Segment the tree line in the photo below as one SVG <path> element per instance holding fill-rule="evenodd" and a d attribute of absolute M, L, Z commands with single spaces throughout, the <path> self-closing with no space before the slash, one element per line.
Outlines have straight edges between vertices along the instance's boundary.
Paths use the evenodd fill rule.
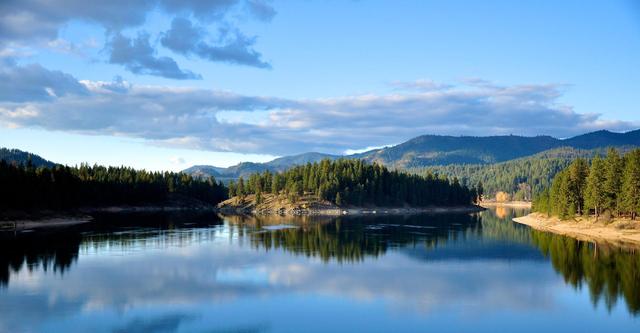
<path fill-rule="evenodd" d="M 286 196 L 292 203 L 304 195 L 315 195 L 318 199 L 331 201 L 339 206 L 346 205 L 363 206 L 367 205 L 384 206 L 395 206 L 466 205 L 476 201 L 478 189 L 465 187 L 455 177 L 451 181 L 445 177 L 429 174 L 422 176 L 392 171 L 378 164 L 369 164 L 361 160 L 338 159 L 334 161 L 328 160 L 294 167 L 281 173 L 274 173 L 267 171 L 251 174 L 247 180 L 242 177 L 228 185 L 230 196 L 244 197 L 249 194 L 256 194 L 256 201 L 260 201 L 264 193 L 269 193 Z"/>
<path fill-rule="evenodd" d="M 594 156 L 606 154 L 606 149 L 601 148 L 589 150 L 584 150 L 567 147 L 563 147 L 536 154 L 532 156 L 499 163 L 487 164 L 456 164 L 407 169 L 408 172 L 423 175 L 430 173 L 445 175 L 450 178 L 457 177 L 464 184 L 472 184 L 483 183 L 485 195 L 493 198 L 497 192 L 505 192 L 509 194 L 512 200 L 522 200 L 529 201 L 537 194 L 550 187 L 554 176 L 569 165 L 574 159 L 581 158 L 590 161 Z M 621 151 L 629 151 L 629 147 L 617 147 Z"/>
<path fill-rule="evenodd" d="M 82 206 L 161 204 L 178 197 L 199 200 L 209 204 L 215 204 L 227 198 L 227 188 L 212 177 L 204 179 L 196 178 L 184 173 L 164 172 L 154 172 L 126 167 L 110 167 L 82 164 L 77 167 L 58 165 L 51 167 L 35 167 L 29 159 L 26 164 L 9 163 L 0 159 L 0 208 L 21 210 L 36 209 L 64 209 Z"/>
<path fill-rule="evenodd" d="M 569 166 L 558 173 L 554 178 L 550 188 L 546 189 L 534 198 L 532 210 L 566 218 L 572 217 L 576 214 L 585 215 L 595 215 L 596 220 L 603 214 L 619 217 L 628 216 L 634 219 L 640 211 L 640 149 L 633 150 L 621 156 L 614 148 L 609 149 L 605 158 L 597 156 L 589 163 L 585 160 L 580 158 L 573 161 Z"/>

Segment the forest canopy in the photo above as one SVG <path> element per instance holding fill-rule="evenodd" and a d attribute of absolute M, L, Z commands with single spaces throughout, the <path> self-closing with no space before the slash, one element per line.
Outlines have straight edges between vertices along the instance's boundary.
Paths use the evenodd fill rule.
<path fill-rule="evenodd" d="M 456 164 L 409 169 L 408 172 L 423 175 L 430 173 L 445 175 L 450 178 L 456 177 L 464 184 L 476 184 L 480 181 L 483 185 L 485 197 L 493 197 L 499 192 L 505 192 L 509 194 L 511 200 L 521 200 L 530 201 L 537 194 L 550 187 L 554 176 L 578 158 L 582 158 L 589 162 L 596 156 L 604 156 L 607 152 L 607 148 L 600 148 L 587 150 L 563 147 L 546 151 L 530 156 L 499 163 L 487 164 Z M 621 153 L 631 151 L 631 146 L 620 146 L 615 148 Z"/>
<path fill-rule="evenodd" d="M 33 209 L 64 209 L 87 206 L 164 204 L 171 198 L 180 197 L 187 200 L 198 200 L 204 203 L 214 205 L 227 197 L 227 189 L 212 177 L 204 179 L 195 178 L 187 174 L 170 172 L 153 172 L 125 167 L 108 167 L 83 164 L 78 167 L 58 165 L 51 167 L 35 167 L 30 160 L 23 164 L 14 163 L 10 164 L 0 159 L 0 208 L 20 210 Z"/>
<path fill-rule="evenodd" d="M 264 193 L 286 195 L 293 203 L 302 196 L 308 194 L 315 195 L 320 200 L 330 201 L 339 206 L 345 205 L 366 206 L 437 206 L 467 205 L 476 201 L 478 194 L 476 189 L 461 185 L 457 178 L 449 179 L 431 174 L 420 176 L 390 170 L 378 164 L 369 164 L 361 160 L 340 159 L 332 161 L 327 159 L 320 162 L 297 166 L 280 173 L 274 173 L 267 171 L 252 174 L 247 180 L 241 177 L 238 181 L 229 183 L 230 196 L 244 197 L 249 194 L 255 194 L 259 198 Z"/>
<path fill-rule="evenodd" d="M 614 149 L 609 149 L 605 159 L 597 156 L 589 163 L 583 159 L 577 159 L 554 177 L 551 187 L 545 190 L 535 197 L 533 203 L 533 210 L 565 218 L 569 218 L 577 215 L 595 215 L 596 219 L 604 213 L 611 216 L 628 216 L 634 219 L 640 212 L 640 149 L 635 149 L 622 156 Z"/>

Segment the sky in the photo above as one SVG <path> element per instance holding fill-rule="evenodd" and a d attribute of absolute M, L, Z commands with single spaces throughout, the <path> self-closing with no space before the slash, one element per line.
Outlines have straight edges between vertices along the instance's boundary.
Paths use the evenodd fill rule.
<path fill-rule="evenodd" d="M 1 0 L 0 5 L 0 147 L 24 149 L 56 162 L 73 165 L 83 162 L 161 170 L 180 170 L 196 164 L 227 166 L 243 161 L 264 162 L 280 156 L 312 151 L 339 154 L 399 143 L 422 134 L 461 135 L 550 135 L 563 138 L 603 128 L 619 132 L 640 128 L 640 2 L 632 0 L 586 1 L 374 1 L 307 0 L 303 1 L 235 0 L 95 0 Z"/>

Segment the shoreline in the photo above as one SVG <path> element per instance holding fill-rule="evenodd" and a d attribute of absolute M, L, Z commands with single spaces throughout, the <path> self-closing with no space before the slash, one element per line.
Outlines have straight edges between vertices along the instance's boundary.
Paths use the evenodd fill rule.
<path fill-rule="evenodd" d="M 57 211 L 45 210 L 29 212 L 13 212 L 9 217 L 5 216 L 5 219 L 0 219 L 0 232 L 24 231 L 34 229 L 65 227 L 78 225 L 88 223 L 94 221 L 94 214 L 106 213 L 111 214 L 146 213 L 165 212 L 194 211 L 203 211 L 218 212 L 219 210 L 213 206 L 110 206 L 106 207 L 84 207 L 62 211 Z"/>
<path fill-rule="evenodd" d="M 485 208 L 480 206 L 472 205 L 470 206 L 434 207 L 414 208 L 392 207 L 384 207 L 368 208 L 360 207 L 338 208 L 307 208 L 281 209 L 277 210 L 271 209 L 250 209 L 239 207 L 223 207 L 218 210 L 220 213 L 227 214 L 250 215 L 261 216 L 277 215 L 284 216 L 339 216 L 348 215 L 352 216 L 365 215 L 410 215 L 417 214 L 464 213 L 471 213 L 483 211 Z"/>
<path fill-rule="evenodd" d="M 485 210 L 485 208 L 476 205 L 468 206 L 436 207 L 413 208 L 395 207 L 382 207 L 370 208 L 358 207 L 340 208 L 336 207 L 324 208 L 297 208 L 286 210 L 281 210 L 262 209 L 258 210 L 239 207 L 228 207 L 218 208 L 211 206 L 192 207 L 186 206 L 122 206 L 82 208 L 60 212 L 45 211 L 26 213 L 22 215 L 0 221 L 0 232 L 26 231 L 36 229 L 67 227 L 93 222 L 95 217 L 91 214 L 110 213 L 120 214 L 137 213 L 170 212 L 189 211 L 204 211 L 230 215 L 279 216 L 351 216 L 374 215 L 403 215 L 426 214 L 457 213 L 473 213 Z"/>
<path fill-rule="evenodd" d="M 578 240 L 611 244 L 618 246 L 625 246 L 640 247 L 640 221 L 632 221 L 628 219 L 617 219 L 607 225 L 601 222 L 596 222 L 591 218 L 578 217 L 570 220 L 560 220 L 556 217 L 548 217 L 539 213 L 531 213 L 531 214 L 513 219 L 513 221 L 530 227 L 537 230 L 553 233 L 578 239 Z"/>
<path fill-rule="evenodd" d="M 0 231 L 25 231 L 34 229 L 63 227 L 72 226 L 88 223 L 93 221 L 93 217 L 89 216 L 60 216 L 58 217 L 53 217 L 38 219 L 26 219 L 6 221 L 0 221 Z"/>
<path fill-rule="evenodd" d="M 502 207 L 523 208 L 530 208 L 532 207 L 532 203 L 528 201 L 507 201 L 503 202 L 489 201 L 484 201 L 479 203 L 480 206 L 485 207 Z"/>

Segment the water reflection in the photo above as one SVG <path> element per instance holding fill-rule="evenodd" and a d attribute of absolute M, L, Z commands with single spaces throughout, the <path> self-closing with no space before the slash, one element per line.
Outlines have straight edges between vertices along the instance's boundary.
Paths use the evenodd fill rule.
<path fill-rule="evenodd" d="M 222 225 L 222 221 L 218 215 L 209 213 L 184 213 L 146 214 L 106 214 L 97 216 L 96 222 L 89 225 L 60 229 L 44 230 L 36 232 L 30 231 L 14 234 L 10 232 L 0 233 L 0 287 L 7 287 L 11 274 L 16 274 L 25 269 L 32 273 L 34 270 L 51 271 L 62 276 L 76 261 L 81 250 L 98 252 L 105 249 L 118 248 L 125 250 L 172 245 L 176 246 L 189 244 L 195 241 L 205 241 L 215 237 L 215 230 L 210 227 Z"/>
<path fill-rule="evenodd" d="M 4 236 L 0 241 L 0 332 L 41 331 L 151 332 L 272 331 L 389 331 L 416 331 L 420 327 L 437 327 L 439 331 L 493 331 L 508 327 L 510 320 L 526 321 L 531 331 L 545 329 L 546 322 L 538 320 L 541 314 L 556 325 L 573 318 L 586 330 L 601 324 L 621 332 L 635 325 L 616 311 L 616 302 L 626 304 L 624 313 L 637 316 L 640 302 L 640 255 L 633 251 L 607 248 L 535 231 L 509 221 L 512 217 L 525 211 L 503 210 L 498 217 L 492 210 L 480 214 L 430 215 L 401 217 L 371 216 L 329 218 L 311 217 L 290 218 L 195 215 L 169 215 L 103 216 L 94 225 L 68 229 L 63 232 L 37 232 Z M 307 326 L 314 316 L 338 317 L 361 313 L 359 318 L 348 318 L 358 326 L 342 327 L 332 320 Z M 581 286 L 586 286 L 593 305 L 586 301 L 591 312 L 584 312 Z M 605 312 L 598 310 L 599 303 L 605 303 Z"/>
<path fill-rule="evenodd" d="M 458 215 L 449 215 L 407 216 L 403 217 L 383 215 L 332 218 L 312 217 L 291 218 L 284 221 L 271 218 L 246 219 L 234 217 L 227 217 L 232 224 L 266 229 L 264 225 L 288 223 L 298 227 L 267 230 L 251 234 L 252 245 L 257 249 L 269 250 L 274 249 L 283 249 L 292 253 L 304 255 L 308 257 L 318 257 L 327 262 L 333 260 L 340 262 L 348 262 L 361 261 L 368 256 L 375 258 L 386 253 L 389 248 L 414 247 L 420 244 L 428 248 L 433 248 L 450 240 L 454 241 L 465 234 L 465 230 L 478 228 L 480 221 L 479 215 L 456 214 Z"/>
<path fill-rule="evenodd" d="M 565 282 L 577 288 L 582 287 L 585 283 L 589 290 L 592 301 L 595 307 L 602 300 L 609 311 L 614 307 L 619 297 L 623 298 L 629 311 L 635 315 L 640 314 L 640 253 L 636 250 L 615 248 L 579 241 L 569 238 L 533 230 L 531 233 L 533 242 L 545 256 L 549 257 L 555 270 L 563 276 Z"/>

